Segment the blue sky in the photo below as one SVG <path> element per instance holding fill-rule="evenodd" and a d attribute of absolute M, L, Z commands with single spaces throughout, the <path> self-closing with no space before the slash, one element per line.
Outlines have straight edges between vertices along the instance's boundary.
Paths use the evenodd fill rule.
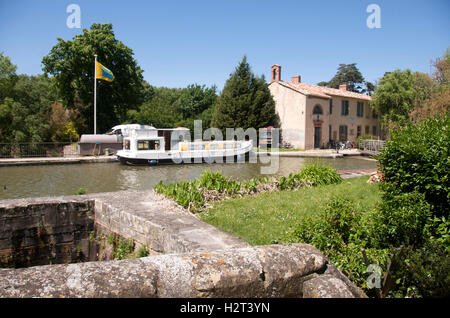
<path fill-rule="evenodd" d="M 416 71 L 430 72 L 431 60 L 441 56 L 450 45 L 450 0 L 412 1 L 395 0 L 289 1 L 242 0 L 204 1 L 126 1 L 44 0 L 40 1 L 10 0 L 0 0 L 0 50 L 18 66 L 18 73 L 35 74 L 42 73 L 42 59 L 56 43 L 56 38 L 71 39 L 74 35 L 82 33 L 82 29 L 69 29 L 66 25 L 68 4 L 78 4 L 81 9 L 81 28 L 89 28 L 92 23 L 112 23 L 116 38 L 132 49 L 147 81 L 154 86 L 183 87 L 195 83 L 211 86 L 215 84 L 221 90 L 226 80 L 245 54 L 256 75 L 264 75 L 268 80 L 272 64 L 282 65 L 282 79 L 288 80 L 295 75 L 302 75 L 302 82 L 315 84 L 320 81 L 332 79 L 339 63 L 356 63 L 366 80 L 377 81 L 387 71 L 409 68 Z M 381 9 L 381 29 L 369 29 L 366 24 L 368 4 L 378 4 Z"/>

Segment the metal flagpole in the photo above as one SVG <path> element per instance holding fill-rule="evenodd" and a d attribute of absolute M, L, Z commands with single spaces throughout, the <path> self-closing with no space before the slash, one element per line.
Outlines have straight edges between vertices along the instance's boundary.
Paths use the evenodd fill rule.
<path fill-rule="evenodd" d="M 96 88 L 97 70 L 97 56 L 95 53 L 94 58 L 95 56 L 94 71 L 94 135 L 96 135 Z"/>

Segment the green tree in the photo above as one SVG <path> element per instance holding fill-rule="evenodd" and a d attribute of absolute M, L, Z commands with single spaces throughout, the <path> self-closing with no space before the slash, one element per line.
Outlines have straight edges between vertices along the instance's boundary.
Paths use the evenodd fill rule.
<path fill-rule="evenodd" d="M 195 118 L 213 105 L 217 96 L 216 93 L 216 87 L 206 88 L 205 85 L 201 86 L 197 84 L 193 84 L 195 85 L 190 85 L 185 89 L 183 91 L 178 102 L 178 108 L 183 118 L 184 119 Z"/>
<path fill-rule="evenodd" d="M 137 108 L 144 100 L 144 84 L 141 70 L 133 56 L 133 51 L 116 38 L 111 24 L 92 24 L 90 30 L 83 29 L 83 34 L 77 35 L 71 40 L 65 41 L 58 37 L 58 42 L 42 60 L 44 72 L 55 77 L 57 88 L 66 108 L 78 110 L 85 120 L 85 127 L 80 127 L 82 132 L 93 132 L 93 97 L 94 75 L 94 54 L 98 54 L 98 61 L 112 71 L 114 75 L 114 82 L 109 82 L 98 80 L 97 89 L 97 124 L 99 132 L 105 131 L 115 124 L 125 121 L 128 110 Z"/>
<path fill-rule="evenodd" d="M 49 122 L 50 120 L 51 106 L 55 98 L 54 92 L 52 89 L 52 80 L 44 75 L 31 76 L 23 75 L 19 75 L 10 95 L 0 103 L 0 131 L 1 129 L 0 140 L 3 142 L 41 142 L 49 140 L 51 134 Z"/>
<path fill-rule="evenodd" d="M 371 105 L 381 117 L 385 127 L 389 128 L 393 128 L 404 125 L 409 122 L 410 113 L 417 107 L 423 104 L 430 96 L 432 91 L 433 83 L 432 79 L 426 74 L 418 72 L 413 72 L 408 69 L 403 71 L 397 70 L 385 74 L 383 78 L 380 80 L 374 93 Z"/>
<path fill-rule="evenodd" d="M 221 129 L 225 132 L 225 128 L 243 128 L 244 130 L 250 127 L 259 128 L 271 125 L 276 125 L 275 103 L 265 82 L 264 77 L 257 77 L 253 74 L 245 56 L 226 82 L 224 88 L 215 105 L 212 117 L 212 126 Z"/>
<path fill-rule="evenodd" d="M 356 66 L 357 63 L 352 63 L 350 64 L 339 64 L 337 72 L 333 78 L 329 81 L 327 86 L 331 88 L 339 88 L 339 85 L 343 84 L 347 84 L 347 89 L 351 91 L 360 93 L 365 90 L 364 85 L 365 81 L 363 76 L 359 70 Z"/>
<path fill-rule="evenodd" d="M 5 97 L 11 96 L 13 87 L 17 81 L 16 69 L 16 65 L 12 64 L 9 57 L 5 56 L 0 51 L 0 103 Z"/>
<path fill-rule="evenodd" d="M 152 95 L 150 99 L 138 107 L 138 110 L 130 110 L 128 113 L 128 122 L 136 122 L 142 124 L 152 125 L 158 128 L 169 128 L 176 127 L 176 123 L 182 119 L 181 115 L 177 110 L 177 106 L 182 93 L 182 89 L 161 87 L 151 87 Z"/>

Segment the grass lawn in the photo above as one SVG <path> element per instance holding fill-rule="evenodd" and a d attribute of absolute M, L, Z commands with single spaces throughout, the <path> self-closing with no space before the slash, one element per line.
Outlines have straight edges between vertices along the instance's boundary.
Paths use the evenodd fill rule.
<path fill-rule="evenodd" d="M 283 243 L 283 238 L 286 234 L 295 229 L 297 223 L 306 216 L 316 214 L 321 212 L 326 201 L 334 196 L 343 197 L 354 201 L 361 211 L 368 211 L 374 208 L 381 200 L 378 184 L 367 184 L 368 176 L 346 179 L 340 184 L 305 188 L 294 191 L 267 192 L 252 196 L 248 196 L 215 203 L 212 208 L 200 214 L 202 220 L 215 226 L 220 229 L 244 240 L 253 245 L 262 245 L 276 243 Z"/>

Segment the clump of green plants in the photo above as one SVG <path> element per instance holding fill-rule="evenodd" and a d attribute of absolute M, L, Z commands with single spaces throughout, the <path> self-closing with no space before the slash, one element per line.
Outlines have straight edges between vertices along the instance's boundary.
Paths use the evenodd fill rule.
<path fill-rule="evenodd" d="M 84 188 L 82 187 L 78 189 L 75 194 L 78 195 L 83 195 L 87 193 L 87 190 Z"/>
<path fill-rule="evenodd" d="M 139 258 L 149 256 L 150 253 L 149 252 L 146 246 L 144 245 L 140 247 L 136 253 L 136 258 Z"/>
<path fill-rule="evenodd" d="M 165 185 L 161 180 L 154 188 L 155 192 L 166 195 L 166 197 L 173 198 L 177 203 L 193 212 L 201 210 L 209 206 L 209 203 L 237 196 L 250 195 L 270 191 L 295 190 L 307 186 L 313 186 L 339 183 L 343 180 L 334 168 L 320 164 L 313 164 L 315 165 L 307 166 L 297 173 L 292 173 L 288 176 L 277 177 L 260 177 L 242 181 L 234 180 L 225 176 L 220 172 L 203 171 L 199 178 L 192 181 L 184 181 Z"/>
<path fill-rule="evenodd" d="M 294 175 L 296 179 L 308 182 L 313 186 L 333 184 L 337 184 L 343 181 L 338 172 L 333 167 L 318 163 L 305 166 L 297 175 Z"/>
<path fill-rule="evenodd" d="M 134 247 L 134 241 L 132 238 L 128 239 L 123 238 L 118 236 L 118 240 L 112 253 L 113 258 L 119 260 L 120 260 L 133 257 Z"/>

